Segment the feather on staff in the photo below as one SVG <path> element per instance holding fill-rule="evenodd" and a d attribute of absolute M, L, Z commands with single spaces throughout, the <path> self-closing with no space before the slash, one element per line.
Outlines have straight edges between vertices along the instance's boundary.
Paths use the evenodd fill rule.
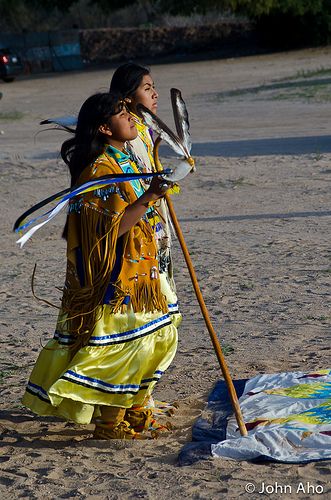
<path fill-rule="evenodd" d="M 163 139 L 180 157 L 182 161 L 173 169 L 173 173 L 168 176 L 164 176 L 169 180 L 175 182 L 178 180 L 178 175 L 181 178 L 185 177 L 189 172 L 195 170 L 195 164 L 193 159 L 190 154 L 192 145 L 189 132 L 189 123 L 187 109 L 184 101 L 179 90 L 172 88 L 171 93 L 172 105 L 177 133 L 177 135 L 157 116 L 143 105 L 138 103 L 137 109 L 144 121 L 146 125 L 159 135 L 160 139 Z"/>
<path fill-rule="evenodd" d="M 189 119 L 187 109 L 184 101 L 182 98 L 181 91 L 175 88 L 171 88 L 170 92 L 174 119 L 177 133 L 179 139 L 182 143 L 186 151 L 188 158 L 190 155 L 192 144 L 189 132 Z"/>

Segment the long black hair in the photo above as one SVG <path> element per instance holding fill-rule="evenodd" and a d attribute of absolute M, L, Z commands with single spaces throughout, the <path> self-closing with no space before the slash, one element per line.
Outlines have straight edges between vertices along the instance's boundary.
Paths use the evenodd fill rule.
<path fill-rule="evenodd" d="M 67 140 L 62 144 L 61 151 L 61 155 L 64 162 L 68 165 L 71 176 L 71 186 L 74 186 L 83 170 L 97 158 L 103 152 L 105 143 L 105 137 L 99 130 L 99 126 L 109 124 L 111 117 L 120 112 L 123 106 L 123 102 L 119 93 L 111 93 L 98 93 L 91 96 L 84 102 L 80 110 L 74 137 Z"/>
<path fill-rule="evenodd" d="M 110 92 L 120 93 L 124 97 L 132 97 L 137 89 L 141 83 L 144 76 L 150 74 L 150 70 L 143 66 L 130 62 L 122 65 L 117 68 L 113 75 L 110 85 Z"/>

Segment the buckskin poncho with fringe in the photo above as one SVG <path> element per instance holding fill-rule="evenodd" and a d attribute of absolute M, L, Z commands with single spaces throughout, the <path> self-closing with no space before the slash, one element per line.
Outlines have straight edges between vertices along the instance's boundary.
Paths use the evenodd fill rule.
<path fill-rule="evenodd" d="M 171 233 L 174 231 L 165 199 L 161 197 L 156 204 L 158 216 L 155 220 L 156 224 L 156 241 L 158 249 L 159 271 L 164 293 L 168 296 L 172 296 L 172 321 L 177 327 L 180 325 L 182 317 L 179 309 L 175 283 L 173 273 L 173 260 L 171 254 L 171 246 L 172 242 Z M 155 164 L 153 155 L 154 147 L 153 137 L 150 129 L 146 126 L 141 118 L 131 112 L 133 118 L 138 132 L 138 137 L 128 143 L 131 152 L 141 172 L 158 172 Z M 179 185 L 174 185 L 168 192 L 172 194 L 180 192 Z M 142 185 L 146 190 L 149 186 L 147 181 L 142 181 Z"/>
<path fill-rule="evenodd" d="M 172 319 L 178 307 L 165 276 L 160 275 L 153 225 L 154 210 L 151 205 L 144 217 L 124 235 L 118 238 L 119 225 L 126 207 L 145 192 L 138 180 L 116 184 L 105 189 L 92 191 L 74 199 L 70 204 L 68 218 L 67 273 L 61 308 L 54 336 L 42 350 L 32 372 L 22 403 L 39 415 L 53 415 L 84 424 L 100 414 L 99 405 L 105 405 L 129 408 L 134 405 L 141 405 L 151 393 L 155 384 L 170 364 L 175 354 L 177 343 L 177 329 Z M 135 165 L 127 154 L 108 146 L 103 154 L 90 166 L 85 169 L 79 180 L 79 184 L 107 174 L 138 171 Z"/>

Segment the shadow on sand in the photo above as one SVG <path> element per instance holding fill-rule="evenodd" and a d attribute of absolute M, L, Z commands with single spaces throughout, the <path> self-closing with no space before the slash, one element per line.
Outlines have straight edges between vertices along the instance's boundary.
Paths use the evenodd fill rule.
<path fill-rule="evenodd" d="M 193 156 L 239 157 L 252 156 L 285 155 L 321 154 L 331 152 L 331 135 L 322 136 L 293 137 L 275 138 L 253 139 L 247 140 L 225 141 L 206 142 L 193 144 L 192 151 Z M 159 152 L 165 156 L 175 156 L 169 147 L 162 145 Z"/>

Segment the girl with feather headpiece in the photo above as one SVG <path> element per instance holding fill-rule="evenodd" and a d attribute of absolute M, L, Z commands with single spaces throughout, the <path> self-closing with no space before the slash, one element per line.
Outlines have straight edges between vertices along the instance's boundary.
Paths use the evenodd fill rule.
<path fill-rule="evenodd" d="M 173 359 L 177 344 L 177 330 L 171 319 L 171 312 L 161 286 L 154 220 L 158 215 L 154 207 L 172 184 L 155 174 L 147 190 L 137 178 L 126 182 L 120 182 L 96 189 L 93 182 L 110 175 L 140 175 L 136 164 L 125 149 L 125 142 L 136 139 L 137 129 L 132 116 L 114 93 L 95 94 L 85 101 L 80 111 L 74 136 L 63 144 L 61 154 L 69 168 L 73 186 L 93 186 L 70 199 L 66 233 L 67 243 L 67 271 L 61 307 L 54 337 L 42 350 L 31 375 L 22 403 L 39 415 L 56 415 L 85 425 L 96 419 L 94 437 L 102 439 L 132 439 L 142 437 L 141 431 L 148 429 L 152 418 L 152 411 L 144 408 L 144 401 L 149 398 L 154 386 Z"/>
<path fill-rule="evenodd" d="M 137 164 L 142 172 L 157 172 L 153 157 L 154 144 L 152 130 L 147 126 L 137 108 L 141 104 L 148 110 L 155 114 L 157 113 L 158 95 L 152 76 L 149 69 L 143 66 L 130 62 L 122 65 L 117 68 L 112 78 L 110 85 L 110 91 L 118 92 L 128 99 L 128 108 L 134 120 L 138 133 L 136 138 L 128 142 L 128 147 L 133 155 L 136 159 Z M 166 203 L 164 199 L 160 199 L 156 205 L 159 220 L 156 226 L 156 235 L 161 276 L 161 284 L 163 292 L 167 297 L 169 306 L 173 312 L 172 317 L 174 324 L 178 327 L 181 321 L 181 315 L 179 310 L 175 284 L 173 276 L 173 268 L 171 256 L 171 224 L 169 214 Z M 148 189 L 148 180 L 144 184 L 145 188 Z M 170 193 L 175 190 L 173 188 Z"/>

